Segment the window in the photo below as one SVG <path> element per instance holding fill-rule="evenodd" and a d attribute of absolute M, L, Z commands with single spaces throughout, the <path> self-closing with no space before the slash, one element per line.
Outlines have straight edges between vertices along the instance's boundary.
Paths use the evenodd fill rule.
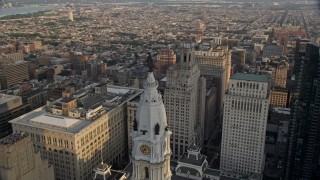
<path fill-rule="evenodd" d="M 149 178 L 149 172 L 148 167 L 145 167 L 145 178 Z"/>

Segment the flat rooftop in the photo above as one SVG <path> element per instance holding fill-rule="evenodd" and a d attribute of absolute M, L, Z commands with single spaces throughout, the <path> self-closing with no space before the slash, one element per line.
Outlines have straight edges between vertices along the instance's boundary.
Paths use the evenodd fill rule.
<path fill-rule="evenodd" d="M 268 77 L 265 75 L 250 74 L 244 73 L 237 73 L 233 75 L 230 79 L 241 80 L 249 81 L 262 82 L 268 82 Z"/>
<path fill-rule="evenodd" d="M 46 113 L 42 114 L 41 114 L 32 119 L 30 119 L 30 122 L 37 124 L 41 124 L 50 126 L 54 127 L 69 128 L 78 123 L 82 121 L 81 120 L 69 118 L 70 117 L 58 116 L 50 114 L 44 114 Z"/>
<path fill-rule="evenodd" d="M 54 131 L 64 132 L 73 134 L 79 132 L 87 126 L 94 121 L 86 120 L 79 120 L 75 121 L 70 118 L 62 116 L 54 115 L 49 112 L 45 111 L 45 107 L 41 107 L 10 121 L 9 122 L 13 124 L 17 124 L 25 126 L 34 127 L 42 129 L 46 129 Z M 43 119 L 41 118 L 46 117 Z"/>
<path fill-rule="evenodd" d="M 78 107 L 69 112 L 79 113 L 83 116 L 79 117 L 70 117 L 52 113 L 50 108 L 60 110 L 61 100 L 57 100 L 53 102 L 53 107 L 45 106 L 41 107 L 21 116 L 10 121 L 9 122 L 13 124 L 17 124 L 25 126 L 34 127 L 42 129 L 46 129 L 54 131 L 63 132 L 74 134 L 79 132 L 84 129 L 89 125 L 97 120 L 103 115 L 124 104 L 140 95 L 144 90 L 125 87 L 113 86 L 107 86 L 107 93 L 103 95 L 97 95 L 92 92 L 92 89 L 87 89 L 85 93 L 88 95 L 85 97 L 81 97 L 79 98 L 94 99 L 93 97 L 99 97 L 99 99 L 93 103 L 85 101 L 81 101 L 81 99 L 77 99 L 78 103 Z M 98 113 L 92 117 L 88 117 L 86 113 L 91 114 L 93 111 Z"/>
<path fill-rule="evenodd" d="M 118 94 L 119 95 L 128 93 L 130 90 L 131 89 L 126 89 L 122 88 L 124 89 L 111 87 L 108 86 L 107 89 L 107 91 L 111 93 Z"/>
<path fill-rule="evenodd" d="M 0 144 L 6 145 L 10 145 L 15 143 L 28 136 L 24 133 L 13 133 L 1 139 L 0 140 Z"/>
<path fill-rule="evenodd" d="M 22 102 L 22 98 L 19 96 L 10 95 L 6 94 L 0 94 L 0 114 L 3 113 L 4 113 L 11 110 L 16 108 L 22 105 L 23 104 Z"/>
<path fill-rule="evenodd" d="M 277 113 L 282 114 L 290 115 L 290 113 L 291 109 L 289 108 L 275 107 L 271 109 L 273 110 L 273 111 Z"/>
<path fill-rule="evenodd" d="M 0 93 L 0 104 L 3 104 L 13 100 L 21 98 L 19 97 L 21 96 L 17 96 L 5 94 Z"/>

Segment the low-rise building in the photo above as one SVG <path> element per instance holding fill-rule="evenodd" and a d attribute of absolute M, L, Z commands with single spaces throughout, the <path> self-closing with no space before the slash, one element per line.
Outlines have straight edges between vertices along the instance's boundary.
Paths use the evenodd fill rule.
<path fill-rule="evenodd" d="M 2 138 L 12 133 L 12 128 L 10 123 L 8 122 L 11 120 L 30 111 L 31 109 L 30 105 L 28 104 L 23 104 L 22 99 L 21 97 L 12 95 L 4 94 L 0 94 L 0 138 Z"/>
<path fill-rule="evenodd" d="M 275 88 L 270 91 L 270 106 L 273 107 L 287 107 L 288 97 L 288 90 L 285 88 Z"/>

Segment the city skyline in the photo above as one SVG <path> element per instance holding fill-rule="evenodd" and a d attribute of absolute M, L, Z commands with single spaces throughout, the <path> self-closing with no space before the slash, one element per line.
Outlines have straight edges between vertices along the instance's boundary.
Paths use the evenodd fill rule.
<path fill-rule="evenodd" d="M 216 1 L 174 1 L 157 0 L 151 1 L 57 0 L 40 1 L 35 0 L 15 1 L 0 2 L 0 178 L 5 180 L 32 179 L 79 180 L 229 180 L 299 179 L 314 180 L 320 178 L 319 130 L 320 34 L 320 11 L 313 1 L 248 1 L 244 0 Z"/>

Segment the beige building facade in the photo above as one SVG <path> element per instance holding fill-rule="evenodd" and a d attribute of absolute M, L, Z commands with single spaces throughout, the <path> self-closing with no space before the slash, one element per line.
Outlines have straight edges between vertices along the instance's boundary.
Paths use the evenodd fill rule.
<path fill-rule="evenodd" d="M 134 121 L 136 118 L 136 114 L 139 103 L 139 97 L 138 97 L 127 103 L 127 124 L 128 140 L 128 152 L 131 153 L 132 149 L 132 137 L 131 139 L 130 135 L 133 129 Z"/>
<path fill-rule="evenodd" d="M 172 158 L 176 160 L 194 143 L 202 145 L 204 134 L 205 99 L 206 91 L 206 82 L 204 77 L 200 77 L 200 71 L 197 64 L 195 62 L 195 51 L 193 47 L 188 45 L 182 45 L 180 52 L 180 60 L 178 64 L 170 67 L 167 73 L 166 89 L 164 91 L 164 103 L 166 108 L 168 123 L 172 131 L 171 142 L 170 140 L 172 151 Z"/>
<path fill-rule="evenodd" d="M 220 114 L 221 113 L 223 105 L 224 94 L 227 89 L 228 83 L 230 78 L 231 70 L 231 52 L 228 48 L 227 46 L 218 46 L 216 47 L 207 49 L 203 49 L 199 51 L 195 51 L 195 61 L 196 63 L 199 67 L 201 74 L 202 75 L 206 77 L 206 78 L 213 79 L 215 84 L 217 88 L 217 110 Z"/>
<path fill-rule="evenodd" d="M 56 179 L 61 180 L 87 180 L 92 179 L 94 173 L 92 168 L 96 167 L 103 161 L 109 164 L 119 164 L 127 163 L 127 133 L 126 126 L 127 102 L 139 95 L 142 91 L 123 87 L 112 86 L 108 86 L 105 94 L 101 95 L 100 91 L 96 93 L 92 93 L 98 84 L 94 84 L 87 87 L 85 92 L 80 90 L 73 95 L 73 97 L 68 97 L 51 102 L 44 106 L 11 121 L 14 132 L 24 132 L 29 133 L 36 150 L 40 152 L 43 159 L 47 159 L 54 166 Z"/>
<path fill-rule="evenodd" d="M 226 90 L 228 86 L 229 78 L 230 80 L 231 60 L 231 52 L 228 48 L 227 46 L 218 46 L 218 47 L 200 51 L 195 51 L 195 60 L 198 65 L 201 72 L 201 75 L 217 76 L 219 77 L 223 76 L 223 86 L 224 90 Z M 219 70 L 221 70 L 218 72 L 224 73 L 221 75 L 215 74 L 216 72 L 214 71 Z"/>
<path fill-rule="evenodd" d="M 275 89 L 270 91 L 270 106 L 273 107 L 287 107 L 288 95 L 288 93 L 286 89 Z"/>
<path fill-rule="evenodd" d="M 275 87 L 286 88 L 287 78 L 288 71 L 289 65 L 286 61 L 282 60 L 284 61 L 280 61 L 278 65 L 276 67 L 272 68 L 272 83 L 271 85 Z"/>
<path fill-rule="evenodd" d="M 0 140 L 0 179 L 3 180 L 54 180 L 54 170 L 52 165 L 49 165 L 48 160 L 42 160 L 39 152 L 34 152 L 33 144 L 30 138 L 27 134 L 19 133 L 8 135 L 8 136 Z"/>

